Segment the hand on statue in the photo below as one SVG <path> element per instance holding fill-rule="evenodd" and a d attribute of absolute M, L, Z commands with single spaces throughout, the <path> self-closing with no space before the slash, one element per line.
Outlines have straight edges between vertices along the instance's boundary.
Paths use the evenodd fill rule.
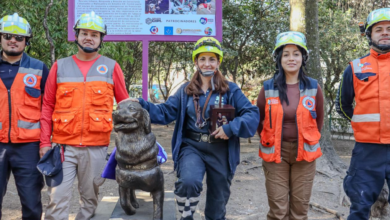
<path fill-rule="evenodd" d="M 39 155 L 40 153 L 40 158 L 41 158 L 52 148 L 50 147 L 42 147 L 44 148 L 40 148 Z"/>
<path fill-rule="evenodd" d="M 229 138 L 225 133 L 222 127 L 222 126 L 218 128 L 210 135 L 215 135 L 215 138 L 218 138 L 228 140 Z"/>

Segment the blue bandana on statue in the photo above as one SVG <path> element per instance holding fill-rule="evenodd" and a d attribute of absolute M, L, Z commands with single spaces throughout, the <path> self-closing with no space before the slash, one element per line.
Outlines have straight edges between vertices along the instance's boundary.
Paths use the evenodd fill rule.
<path fill-rule="evenodd" d="M 115 158 L 116 151 L 116 147 L 115 147 L 111 154 L 109 159 L 101 175 L 102 178 L 112 179 L 115 180 L 115 171 L 117 164 L 117 162 Z M 159 151 L 157 157 L 157 161 L 159 165 L 165 163 L 167 159 L 167 154 L 162 146 L 157 142 L 156 143 L 159 148 Z"/>

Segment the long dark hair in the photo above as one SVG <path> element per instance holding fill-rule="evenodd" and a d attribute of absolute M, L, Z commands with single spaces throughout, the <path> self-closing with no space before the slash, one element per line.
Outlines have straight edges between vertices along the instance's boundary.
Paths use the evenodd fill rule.
<path fill-rule="evenodd" d="M 281 64 L 281 61 L 283 53 L 283 49 L 285 46 L 278 48 L 275 53 L 277 54 L 276 61 L 276 71 L 274 77 L 274 86 L 278 88 L 280 100 L 282 104 L 284 100 L 288 106 L 289 105 L 289 101 L 286 93 L 287 91 L 286 77 L 283 68 Z M 306 67 L 305 57 L 307 56 L 306 51 L 302 48 L 298 46 L 297 46 L 300 51 L 302 55 L 302 64 L 299 70 L 298 77 L 299 81 L 303 81 L 304 91 L 309 83 L 310 83 L 308 78 L 306 74 L 307 71 L 305 65 Z"/>

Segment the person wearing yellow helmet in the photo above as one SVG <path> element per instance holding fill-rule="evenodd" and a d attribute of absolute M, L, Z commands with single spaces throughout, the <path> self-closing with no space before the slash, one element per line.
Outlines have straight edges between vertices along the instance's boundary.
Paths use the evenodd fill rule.
<path fill-rule="evenodd" d="M 82 50 L 86 53 L 92 53 L 97 52 L 102 45 L 104 36 L 107 34 L 107 27 L 104 22 L 103 19 L 92 11 L 93 12 L 83 14 L 81 15 L 74 26 L 74 28 L 76 35 L 75 43 L 80 47 L 78 48 Z M 91 35 L 90 40 L 85 36 Z"/>
<path fill-rule="evenodd" d="M 368 16 L 363 31 L 368 39 L 371 48 L 368 54 L 364 56 L 351 61 L 345 70 L 340 84 L 335 103 L 337 112 L 344 118 L 350 121 L 353 129 L 356 142 L 353 151 L 350 166 L 344 179 L 344 192 L 349 196 L 351 203 L 348 220 L 361 220 L 369 218 L 371 207 L 378 198 L 386 179 L 389 186 L 390 182 L 390 175 L 388 171 L 390 162 L 388 155 L 390 140 L 389 136 L 390 106 L 389 99 L 390 89 L 389 85 L 390 79 L 389 71 L 390 67 L 390 8 L 382 8 L 372 11 Z"/>
<path fill-rule="evenodd" d="M 260 111 L 260 122 L 258 128 L 258 133 L 260 137 L 259 155 L 263 160 L 263 167 L 265 175 L 265 184 L 267 193 L 269 208 L 267 220 L 288 219 L 307 219 L 312 188 L 316 170 L 316 161 L 322 154 L 319 142 L 321 136 L 320 132 L 323 124 L 323 95 L 321 89 L 316 80 L 306 76 L 305 65 L 309 55 L 304 34 L 293 31 L 277 34 L 274 51 L 272 55 L 276 63 L 276 73 L 272 79 L 265 81 L 257 100 L 257 105 Z"/>
<path fill-rule="evenodd" d="M 72 193 L 63 193 L 72 191 L 73 183 L 77 175 L 80 197 L 80 209 L 76 216 L 79 220 L 89 219 L 93 216 L 98 203 L 99 186 L 105 181 L 100 176 L 105 164 L 105 158 L 112 128 L 112 116 L 114 97 L 118 103 L 128 97 L 122 69 L 116 61 L 97 53 L 107 29 L 101 17 L 92 12 L 81 15 L 74 27 L 76 34 L 76 40 L 79 50 L 75 55 L 58 60 L 52 66 L 48 79 L 42 109 L 40 154 L 44 161 L 44 156 L 53 146 L 62 146 L 65 150 L 62 168 L 55 176 L 49 176 L 44 173 L 50 198 L 45 215 L 45 219 L 49 220 L 68 219 L 70 202 L 72 198 Z"/>
<path fill-rule="evenodd" d="M 49 71 L 46 65 L 42 61 L 35 59 L 24 53 L 25 48 L 32 36 L 32 31 L 30 25 L 25 18 L 21 17 L 16 13 L 4 16 L 0 20 L 0 41 L 1 45 L 0 58 L 0 104 L 0 146 L 0 165 L 1 169 L 0 176 L 0 220 L 1 218 L 1 205 L 7 189 L 7 184 L 11 173 L 13 174 L 16 186 L 22 207 L 22 219 L 40 220 L 42 215 L 41 192 L 43 185 L 43 178 L 36 168 L 39 158 L 39 149 L 40 127 L 39 120 L 41 113 L 42 94 L 44 93 L 45 85 Z"/>
<path fill-rule="evenodd" d="M 387 28 L 390 23 L 390 8 L 383 8 L 372 11 L 369 15 L 365 23 L 362 27 L 361 25 L 361 31 L 367 38 L 371 47 L 381 53 L 390 51 L 390 40 L 385 38 L 384 40 L 383 38 L 381 29 L 382 30 L 383 28 Z M 378 24 L 381 23 L 380 27 L 376 24 Z"/>
<path fill-rule="evenodd" d="M 148 111 L 152 123 L 161 124 L 168 124 L 176 120 L 172 141 L 172 155 L 178 179 L 175 184 L 175 197 L 182 219 L 192 219 L 197 206 L 202 189 L 202 183 L 205 173 L 207 176 L 207 187 L 206 206 L 204 211 L 206 219 L 225 219 L 226 207 L 230 194 L 230 187 L 236 167 L 239 163 L 239 137 L 248 138 L 255 134 L 259 118 L 258 108 L 252 105 L 235 83 L 227 81 L 220 71 L 219 67 L 224 57 L 219 41 L 211 37 L 203 37 L 195 43 L 192 55 L 192 60 L 197 68 L 191 80 L 180 87 L 174 95 L 170 96 L 165 103 L 156 105 L 141 99 L 129 99 L 140 103 L 142 107 Z M 211 132 L 210 106 L 221 104 L 231 104 L 235 109 L 235 118 L 218 127 L 215 131 Z"/>

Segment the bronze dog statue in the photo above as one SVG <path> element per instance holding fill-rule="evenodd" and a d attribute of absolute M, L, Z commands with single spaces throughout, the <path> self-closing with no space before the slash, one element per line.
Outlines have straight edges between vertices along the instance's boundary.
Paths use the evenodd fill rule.
<path fill-rule="evenodd" d="M 135 194 L 135 189 L 139 189 L 145 191 L 150 192 L 153 198 L 153 219 L 163 219 L 164 185 L 164 179 L 163 174 L 157 162 L 157 155 L 159 151 L 156 141 L 156 137 L 151 131 L 151 124 L 149 114 L 139 103 L 130 101 L 124 101 L 119 104 L 117 110 L 113 112 L 114 129 L 118 134 L 115 142 L 117 149 L 115 158 L 119 166 L 116 169 L 116 179 L 119 185 L 120 202 L 123 209 L 128 215 L 136 214 L 136 210 L 139 206 Z"/>

